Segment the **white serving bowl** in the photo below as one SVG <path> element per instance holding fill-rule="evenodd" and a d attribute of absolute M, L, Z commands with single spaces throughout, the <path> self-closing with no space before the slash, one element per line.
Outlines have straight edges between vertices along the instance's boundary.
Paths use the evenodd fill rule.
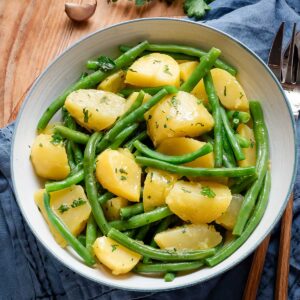
<path fill-rule="evenodd" d="M 279 219 L 285 207 L 294 182 L 296 170 L 296 147 L 295 126 L 291 112 L 283 91 L 279 83 L 265 64 L 252 52 L 244 45 L 233 38 L 219 31 L 201 24 L 183 20 L 160 18 L 153 18 L 130 21 L 112 26 L 94 33 L 84 38 L 69 48 L 47 67 L 34 84 L 28 94 L 19 114 L 15 130 L 11 155 L 11 168 L 14 187 L 17 200 L 23 215 L 35 236 L 56 258 L 69 268 L 85 277 L 97 282 L 118 288 L 138 291 L 155 290 L 163 290 L 188 286 L 210 279 L 233 267 L 251 253 L 271 230 Z M 258 99 L 262 103 L 269 132 L 272 167 L 272 185 L 268 207 L 259 225 L 245 243 L 233 254 L 221 263 L 213 268 L 205 268 L 176 278 L 173 282 L 167 283 L 160 278 L 148 277 L 133 274 L 117 277 L 112 275 L 102 267 L 96 268 L 91 268 L 85 265 L 73 251 L 63 249 L 56 243 L 47 226 L 33 199 L 34 192 L 41 187 L 41 183 L 35 174 L 29 159 L 30 153 L 30 147 L 36 135 L 36 129 L 37 123 L 42 114 L 52 101 L 74 82 L 85 69 L 85 61 L 100 54 L 114 56 L 118 55 L 118 45 L 123 44 L 134 44 L 146 39 L 158 43 L 175 43 L 198 47 L 207 50 L 213 46 L 222 49 L 222 57 L 229 63 L 238 68 L 238 78 L 244 88 L 249 99 Z"/>

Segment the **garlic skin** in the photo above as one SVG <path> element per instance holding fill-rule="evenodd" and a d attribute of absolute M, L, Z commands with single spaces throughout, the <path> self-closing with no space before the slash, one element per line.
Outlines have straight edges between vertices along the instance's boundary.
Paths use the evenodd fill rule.
<path fill-rule="evenodd" d="M 96 3 L 90 4 L 83 4 L 69 3 L 65 3 L 65 11 L 67 15 L 71 20 L 79 22 L 85 21 L 89 19 L 94 13 L 96 9 L 97 5 L 97 1 L 94 2 Z"/>

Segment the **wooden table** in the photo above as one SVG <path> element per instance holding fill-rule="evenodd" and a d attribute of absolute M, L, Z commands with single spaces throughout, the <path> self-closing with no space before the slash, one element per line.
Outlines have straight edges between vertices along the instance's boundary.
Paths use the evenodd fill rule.
<path fill-rule="evenodd" d="M 163 2 L 155 0 L 152 3 L 140 8 L 134 6 L 133 1 L 123 0 L 119 0 L 118 3 L 108 4 L 106 0 L 98 0 L 98 6 L 94 15 L 88 22 L 76 24 L 69 20 L 64 11 L 64 2 L 75 2 L 80 3 L 80 1 L 70 0 L 0 0 L 0 51 L 1 55 L 0 64 L 0 127 L 4 126 L 16 117 L 19 106 L 32 83 L 45 67 L 68 46 L 83 36 L 114 23 L 137 18 L 159 16 L 180 16 L 184 14 L 182 8 L 182 0 L 177 0 L 173 5 L 168 6 Z M 83 3 L 92 3 L 88 0 L 84 0 Z"/>

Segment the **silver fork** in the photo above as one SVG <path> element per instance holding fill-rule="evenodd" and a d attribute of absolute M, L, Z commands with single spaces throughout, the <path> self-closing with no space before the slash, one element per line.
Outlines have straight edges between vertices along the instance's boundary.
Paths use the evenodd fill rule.
<path fill-rule="evenodd" d="M 292 37 L 288 46 L 282 54 L 282 50 L 284 31 L 284 23 L 282 23 L 275 37 L 270 51 L 268 65 L 282 85 L 293 111 L 295 119 L 298 118 L 300 107 L 300 32 L 296 33 L 296 25 L 294 23 Z M 282 217 L 280 235 L 280 243 L 277 269 L 275 295 L 275 300 L 284 300 L 288 298 L 288 280 L 289 268 L 290 246 L 293 203 L 293 195 L 291 195 L 284 213 Z M 250 271 L 244 292 L 244 300 L 256 299 L 256 294 L 258 289 L 270 238 L 270 234 L 256 250 L 254 255 Z"/>

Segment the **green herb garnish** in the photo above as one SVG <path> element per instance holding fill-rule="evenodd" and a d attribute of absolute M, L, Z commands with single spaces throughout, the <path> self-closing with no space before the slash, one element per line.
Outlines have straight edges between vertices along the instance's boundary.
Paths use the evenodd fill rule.
<path fill-rule="evenodd" d="M 90 116 L 89 115 L 89 111 L 85 108 L 83 108 L 84 120 L 85 123 L 89 123 L 88 122 Z"/>
<path fill-rule="evenodd" d="M 164 71 L 163 69 L 164 73 L 165 73 L 171 76 L 172 76 L 172 73 L 171 73 L 168 65 L 164 65 Z"/>
<path fill-rule="evenodd" d="M 207 197 L 209 198 L 213 198 L 217 195 L 215 193 L 211 188 L 207 186 L 203 186 L 201 189 L 201 193 L 202 195 Z"/>
<path fill-rule="evenodd" d="M 60 144 L 62 141 L 63 143 L 63 137 L 58 133 L 54 133 L 52 136 L 52 140 L 50 142 L 55 145 Z"/>
<path fill-rule="evenodd" d="M 112 250 L 110 251 L 113 252 L 117 249 L 118 245 L 114 244 L 112 245 L 111 246 Z"/>
<path fill-rule="evenodd" d="M 72 203 L 71 206 L 72 208 L 76 208 L 77 207 L 85 204 L 86 202 L 87 201 L 81 198 L 77 198 L 79 199 L 75 199 Z"/>
<path fill-rule="evenodd" d="M 99 69 L 104 72 L 107 72 L 115 68 L 115 66 L 116 66 L 114 61 L 108 57 L 106 56 L 100 56 L 97 60 L 99 64 Z"/>
<path fill-rule="evenodd" d="M 68 211 L 70 207 L 69 206 L 65 204 L 61 204 L 59 208 L 58 207 L 58 211 L 62 214 L 67 211 Z"/>

